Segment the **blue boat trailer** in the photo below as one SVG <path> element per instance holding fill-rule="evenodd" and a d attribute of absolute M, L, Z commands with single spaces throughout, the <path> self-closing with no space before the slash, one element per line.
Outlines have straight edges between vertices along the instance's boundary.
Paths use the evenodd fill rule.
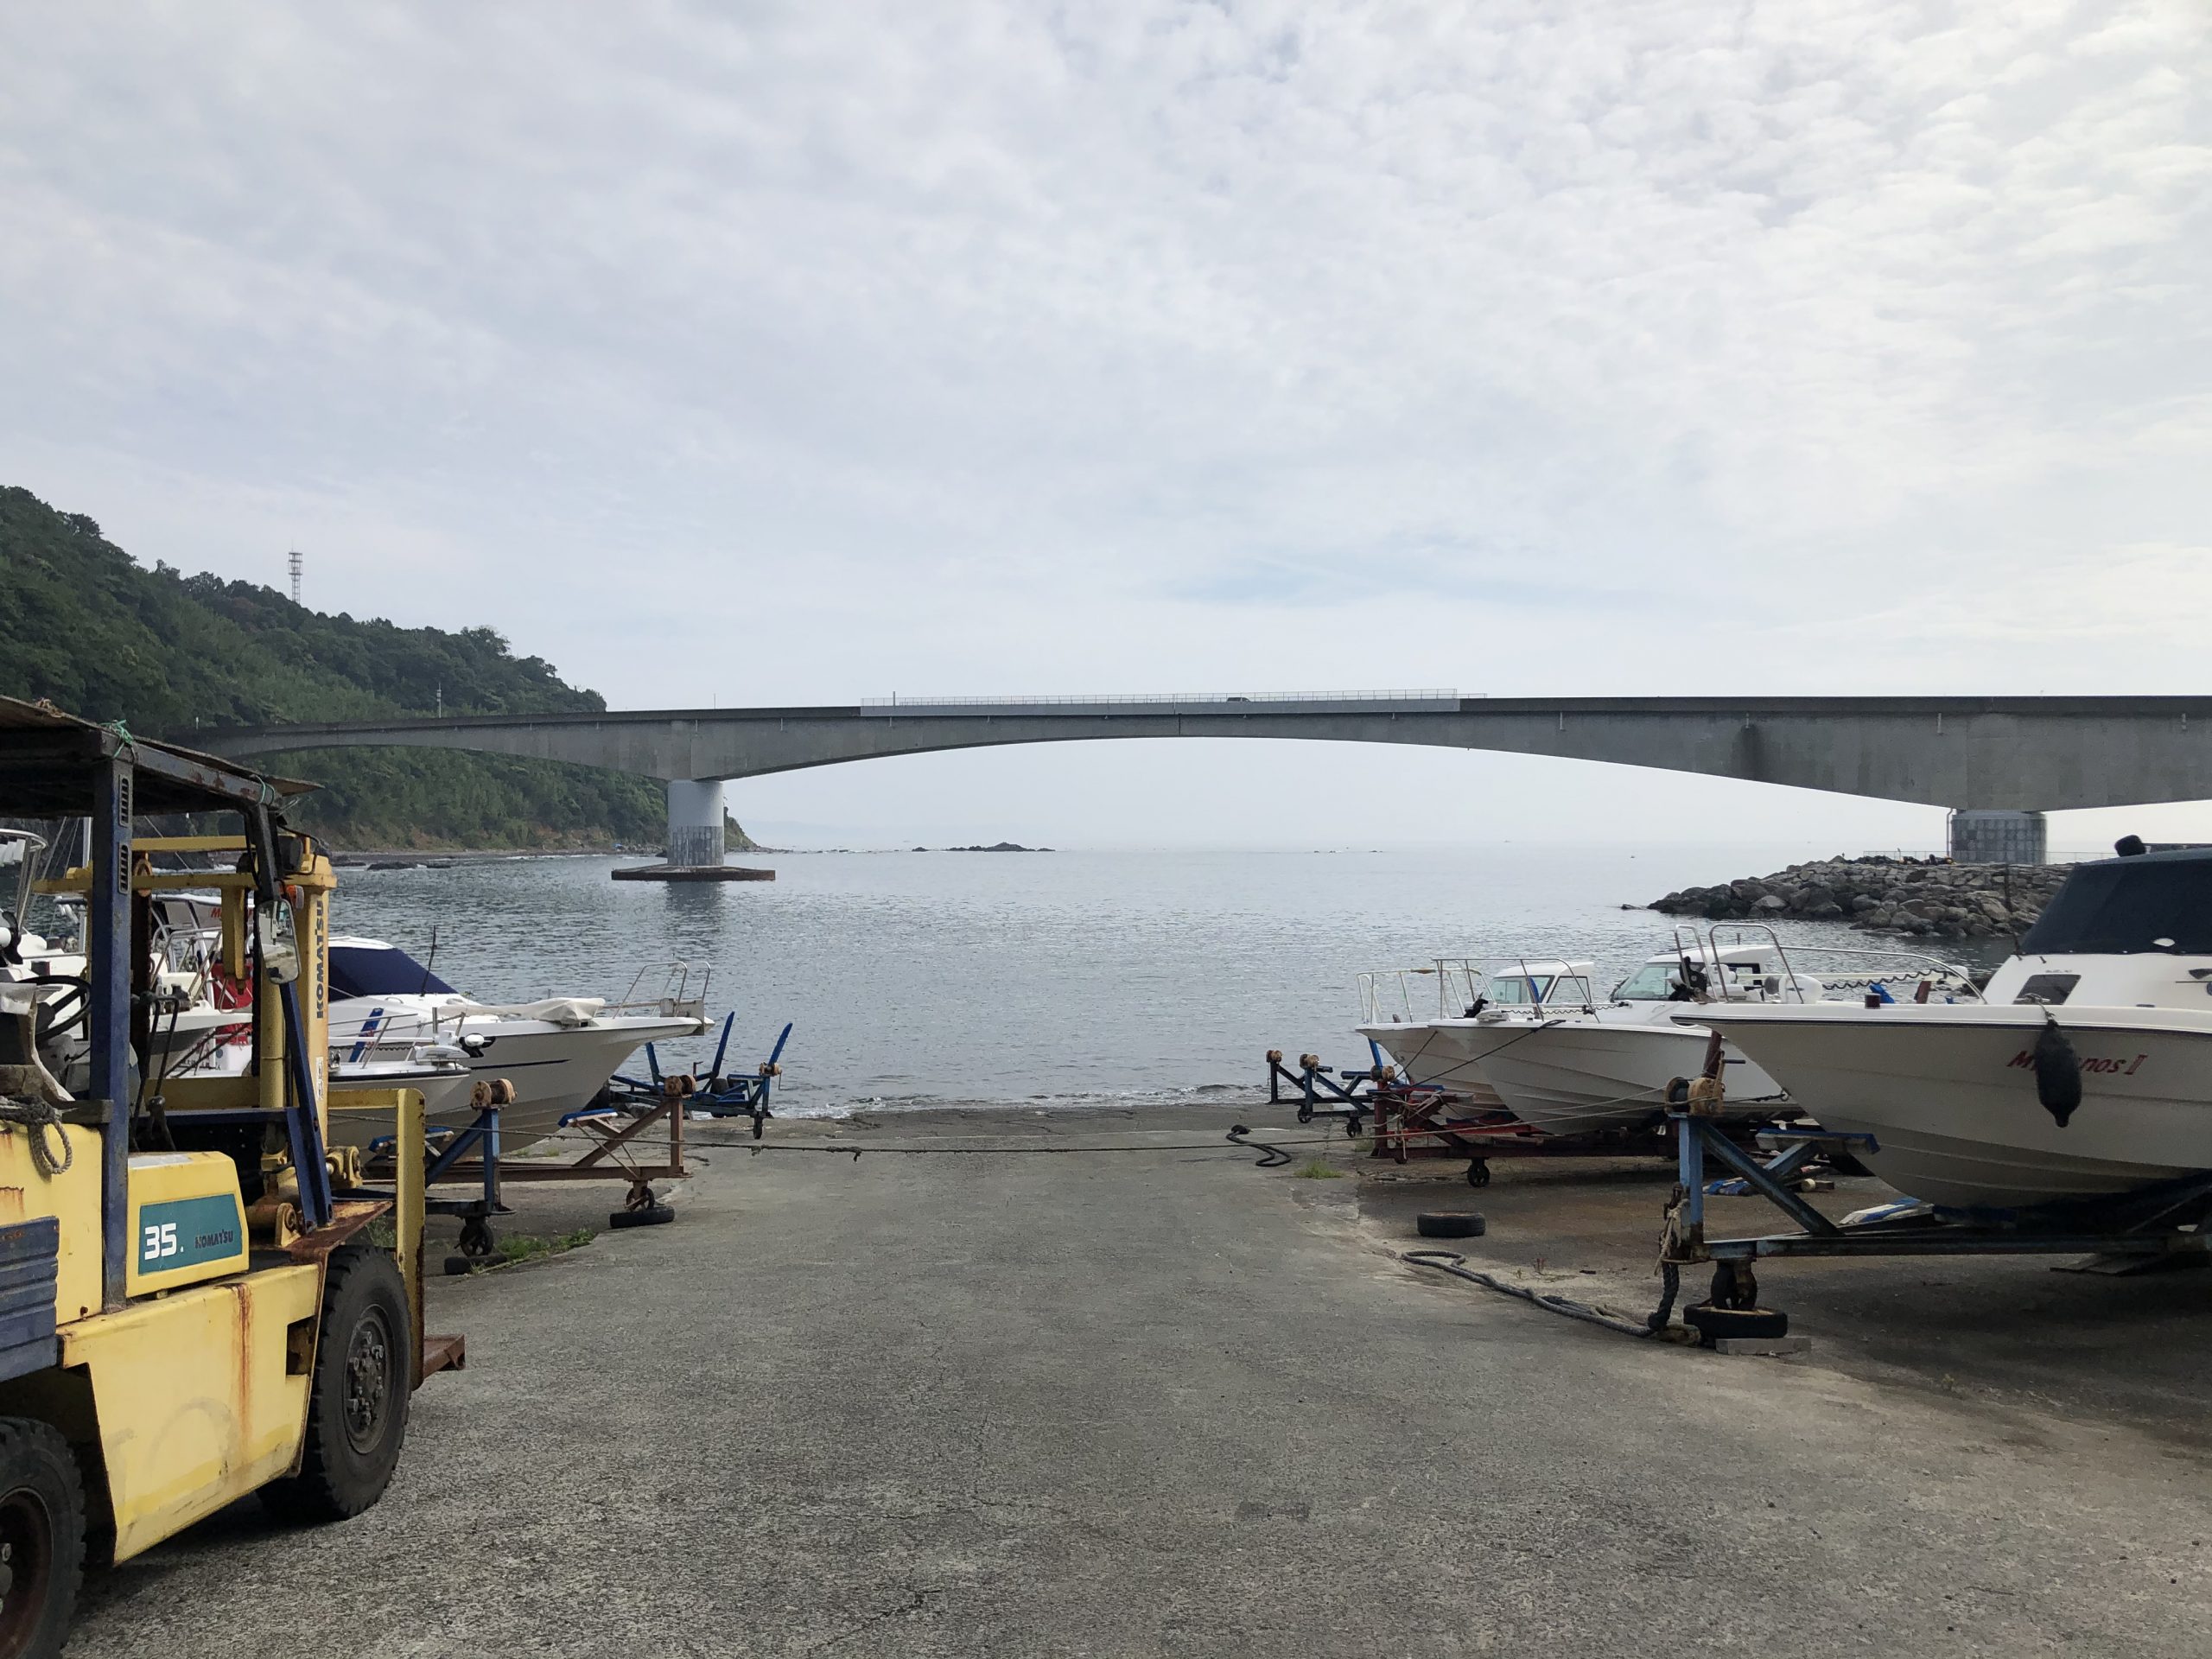
<path fill-rule="evenodd" d="M 1370 1039 L 1370 1066 L 1340 1070 L 1323 1064 L 1318 1053 L 1299 1055 L 1294 1071 L 1287 1062 L 1283 1050 L 1267 1051 L 1270 1104 L 1284 1104 L 1284 1086 L 1296 1091 L 1298 1121 L 1303 1124 L 1319 1117 L 1342 1117 L 1347 1120 L 1347 1135 L 1355 1138 L 1364 1132 L 1364 1116 L 1385 1103 L 1414 1096 L 1442 1096 L 1443 1091 L 1432 1085 L 1415 1085 L 1401 1078 L 1377 1046 Z"/>
<path fill-rule="evenodd" d="M 734 1010 L 723 1021 L 712 1059 L 703 1074 L 686 1074 L 690 1087 L 686 1097 L 687 1109 L 716 1118 L 748 1117 L 753 1121 L 753 1138 L 760 1140 L 766 1122 L 774 1116 L 769 1103 L 776 1078 L 781 1076 L 780 1058 L 794 1027 L 790 1021 L 782 1027 L 766 1059 L 751 1072 L 728 1072 L 723 1070 L 735 1018 Z M 601 1096 L 607 1107 L 618 1111 L 643 1110 L 662 1097 L 666 1085 L 655 1044 L 644 1047 L 649 1076 L 642 1079 L 616 1074 Z M 594 1102 L 594 1111 L 603 1109 Z"/>
<path fill-rule="evenodd" d="M 1709 1345 L 1719 1337 L 1777 1338 L 1787 1332 L 1787 1314 L 1761 1306 L 1754 1263 L 1764 1257 L 2046 1255 L 2087 1257 L 2068 1270 L 2120 1274 L 2212 1263 L 2212 1235 L 2199 1225 L 2212 1216 L 2212 1174 L 2199 1173 L 2133 1192 L 2009 1210 L 1959 1210 L 1906 1198 L 1859 1212 L 1859 1218 L 1837 1221 L 1808 1201 L 1797 1186 L 1809 1170 L 1880 1150 L 1872 1135 L 1828 1131 L 1815 1125 L 1777 1125 L 1753 1136 L 1756 1151 L 1736 1143 L 1721 1124 L 1720 1036 L 1713 1034 L 1702 1075 L 1669 1084 L 1668 1116 L 1679 1163 L 1660 1243 L 1662 1299 L 1646 1323 L 1655 1332 L 1669 1324 L 1683 1268 L 1710 1262 L 1714 1269 L 1707 1300 L 1682 1313 Z M 1707 1238 L 1705 1198 L 1720 1192 L 1757 1194 L 1797 1224 L 1797 1231 L 1720 1239 Z M 1730 1173 L 1709 1180 L 1714 1163 Z"/>

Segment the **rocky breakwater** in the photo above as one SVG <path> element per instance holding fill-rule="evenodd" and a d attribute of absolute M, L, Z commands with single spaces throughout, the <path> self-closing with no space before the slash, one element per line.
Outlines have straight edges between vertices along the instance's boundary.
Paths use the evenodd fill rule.
<path fill-rule="evenodd" d="M 1770 921 L 1791 918 L 1844 923 L 1860 931 L 1950 938 L 2008 937 L 2024 931 L 2040 914 L 2066 874 L 2065 867 L 1976 865 L 1880 858 L 1839 859 L 1802 863 L 1764 877 L 1739 879 L 1719 887 L 1683 888 L 1651 903 L 1653 910 L 1719 920 Z"/>

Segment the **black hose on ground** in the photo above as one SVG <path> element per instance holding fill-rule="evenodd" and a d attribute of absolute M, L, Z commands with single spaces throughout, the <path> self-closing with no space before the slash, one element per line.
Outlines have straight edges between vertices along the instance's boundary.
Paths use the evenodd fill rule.
<path fill-rule="evenodd" d="M 1497 1278 L 1488 1273 L 1465 1268 L 1464 1255 L 1440 1250 L 1418 1250 L 1401 1253 L 1401 1259 L 1414 1266 L 1444 1272 L 1510 1296 L 1515 1297 L 1548 1311 L 1640 1338 L 1648 1338 L 1662 1334 L 1661 1329 L 1643 1325 L 1562 1296 L 1544 1294 Z"/>
<path fill-rule="evenodd" d="M 1247 1139 L 1251 1132 L 1246 1125 L 1238 1124 L 1232 1126 L 1226 1137 L 1231 1143 L 1260 1152 L 1262 1155 L 1255 1162 L 1255 1167 L 1264 1168 L 1285 1166 L 1292 1161 L 1287 1153 L 1280 1146 L 1251 1142 Z"/>

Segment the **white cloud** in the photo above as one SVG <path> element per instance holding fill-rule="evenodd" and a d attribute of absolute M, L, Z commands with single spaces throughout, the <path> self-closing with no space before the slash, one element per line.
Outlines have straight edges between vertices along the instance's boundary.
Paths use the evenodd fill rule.
<path fill-rule="evenodd" d="M 446 623 L 484 619 L 627 704 L 867 693 L 1399 681 L 1507 690 L 1677 690 L 1687 645 L 1725 648 L 1736 678 L 1774 690 L 1884 689 L 2196 689 L 2173 605 L 2132 620 L 2107 573 L 2178 584 L 2205 518 L 2212 140 L 2202 98 L 2212 24 L 2190 1 L 1647 5 L 1109 5 L 435 6 L 19 7 L 1 20 L 0 472 L 102 522 L 140 555 L 275 580 L 296 541 L 323 602 Z M 2021 570 L 2064 573 L 2019 603 Z"/>

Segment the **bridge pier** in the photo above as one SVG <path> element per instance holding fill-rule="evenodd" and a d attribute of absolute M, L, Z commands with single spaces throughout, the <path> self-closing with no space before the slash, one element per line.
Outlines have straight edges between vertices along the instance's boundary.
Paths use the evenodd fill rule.
<path fill-rule="evenodd" d="M 726 840 L 723 779 L 670 779 L 666 785 L 668 823 L 666 861 L 670 866 L 686 868 L 719 867 L 725 862 Z"/>
<path fill-rule="evenodd" d="M 1993 809 L 1960 809 L 1951 811 L 1948 821 L 1948 852 L 1955 861 L 1966 863 L 2042 864 L 2047 861 L 2047 824 L 2044 812 Z"/>

